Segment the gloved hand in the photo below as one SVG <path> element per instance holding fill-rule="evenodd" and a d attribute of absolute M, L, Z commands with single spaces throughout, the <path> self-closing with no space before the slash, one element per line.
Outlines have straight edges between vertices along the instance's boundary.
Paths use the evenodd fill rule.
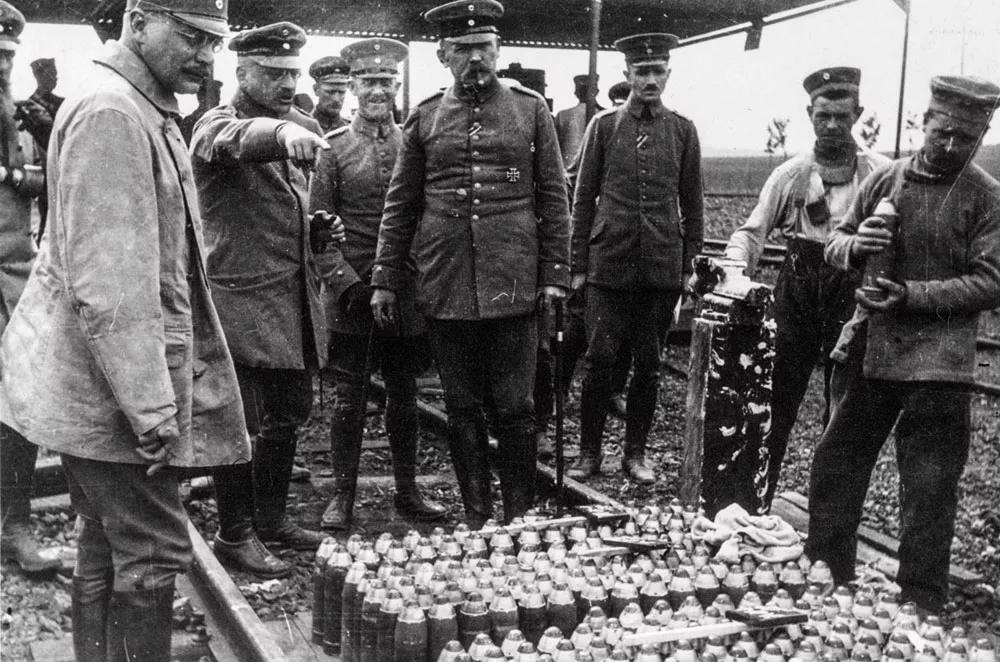
<path fill-rule="evenodd" d="M 370 302 L 374 291 L 372 287 L 360 281 L 350 286 L 340 297 L 340 305 L 345 314 L 354 315 L 362 315 L 365 311 L 370 310 Z"/>

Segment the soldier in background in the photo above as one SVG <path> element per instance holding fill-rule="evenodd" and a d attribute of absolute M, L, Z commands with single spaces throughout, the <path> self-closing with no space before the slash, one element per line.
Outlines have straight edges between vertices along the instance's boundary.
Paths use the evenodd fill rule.
<path fill-rule="evenodd" d="M 23 15 L 14 6 L 0 0 L 0 142 L 2 157 L 0 164 L 0 335 L 4 331 L 27 282 L 36 253 L 31 228 L 31 201 L 44 193 L 44 181 L 40 172 L 25 167 L 30 159 L 26 156 L 34 146 L 31 138 L 18 131 L 15 107 L 10 88 L 10 77 L 14 56 L 25 24 Z M 0 539 L 0 554 L 6 559 L 14 561 L 28 574 L 56 570 L 61 565 L 58 559 L 46 559 L 41 556 L 30 526 L 30 500 L 33 490 L 37 446 L 30 443 L 17 431 L 3 423 L 0 427 L 0 507 L 2 511 L 2 535 Z"/>
<path fill-rule="evenodd" d="M 351 122 L 340 115 L 342 110 L 350 79 L 349 72 L 349 64 L 340 56 L 326 56 L 314 62 L 309 68 L 309 74 L 314 80 L 313 90 L 317 97 L 312 117 L 319 123 L 322 135 L 347 125 Z"/>
<path fill-rule="evenodd" d="M 209 78 L 202 80 L 197 93 L 198 104 L 196 109 L 182 119 L 179 124 L 181 131 L 186 143 L 190 144 L 195 125 L 207 111 L 219 105 L 221 100 L 220 94 L 223 82 Z"/>
<path fill-rule="evenodd" d="M 587 122 L 587 101 L 596 97 L 598 91 L 595 78 L 595 88 L 591 91 L 589 83 L 589 76 L 584 74 L 574 76 L 574 95 L 578 98 L 578 103 L 572 107 L 558 111 L 555 115 L 554 122 L 561 152 L 565 166 L 569 168 L 579 152 Z M 601 106 L 597 105 L 596 110 L 604 110 Z"/>
<path fill-rule="evenodd" d="M 537 342 L 537 308 L 563 298 L 569 281 L 568 248 L 569 221 L 563 169 L 551 116 L 543 97 L 525 88 L 501 83 L 495 73 L 500 44 L 496 23 L 504 8 L 497 0 L 459 0 L 429 10 L 424 17 L 440 28 L 439 60 L 452 72 L 454 84 L 419 103 L 408 117 L 381 224 L 372 281 L 375 291 L 371 301 L 376 322 L 385 329 L 399 322 L 399 298 L 415 279 L 409 264 L 412 247 L 418 272 L 416 289 L 418 309 L 428 318 L 431 344 L 440 372 L 449 418 L 449 445 L 470 526 L 479 527 L 492 515 L 485 398 L 489 393 L 498 441 L 498 466 L 506 520 L 519 516 L 533 505 L 535 494 L 535 437 L 532 400 Z"/>
<path fill-rule="evenodd" d="M 421 521 L 440 519 L 446 512 L 441 505 L 422 498 L 416 484 L 418 424 L 416 375 L 420 372 L 418 339 L 425 331 L 424 319 L 414 309 L 413 282 L 398 295 L 400 318 L 395 328 L 373 331 L 371 274 L 384 203 L 402 135 L 391 114 L 399 87 L 398 68 L 409 52 L 405 44 L 391 39 L 373 38 L 355 42 L 342 49 L 341 56 L 349 63 L 351 74 L 350 90 L 358 99 L 358 111 L 350 124 L 325 134 L 331 149 L 321 152 L 310 185 L 310 210 L 331 212 L 342 219 L 347 238 L 320 258 L 326 289 L 325 303 L 329 330 L 329 370 L 335 382 L 336 400 L 331 427 L 332 464 L 335 474 L 333 497 L 322 518 L 322 528 L 341 530 L 350 528 L 357 483 L 366 403 L 361 400 L 372 369 L 380 369 L 386 385 L 385 426 L 391 449 L 396 491 L 393 502 L 398 515 Z"/>
<path fill-rule="evenodd" d="M 237 91 L 231 102 L 208 111 L 196 125 L 190 151 L 205 225 L 207 269 L 213 293 L 236 366 L 250 433 L 256 436 L 252 466 L 219 467 L 214 474 L 220 528 L 213 547 L 218 558 L 261 577 L 287 577 L 294 568 L 268 551 L 261 541 L 301 550 L 316 549 L 324 536 L 302 528 L 287 517 L 285 510 L 299 427 L 307 420 L 313 402 L 312 375 L 326 360 L 326 333 L 318 270 L 310 240 L 306 172 L 318 150 L 329 147 L 318 134 L 318 123 L 291 105 L 300 67 L 299 52 L 306 40 L 304 31 L 293 23 L 281 22 L 239 33 L 228 46 L 237 53 Z"/>
<path fill-rule="evenodd" d="M 676 304 L 702 244 L 703 210 L 699 139 L 692 121 L 665 107 L 661 99 L 669 74 L 669 51 L 678 44 L 675 35 L 652 33 L 622 38 L 614 44 L 625 56 L 631 93 L 625 105 L 596 115 L 588 126 L 583 145 L 573 207 L 573 291 L 586 286 L 586 316 L 588 343 L 581 406 L 581 451 L 568 475 L 582 479 L 600 472 L 602 440 L 616 359 L 623 344 L 628 343 L 635 365 L 628 393 L 623 468 L 630 478 L 646 485 L 656 479 L 645 458 L 645 448 L 657 401 L 661 347 Z"/>

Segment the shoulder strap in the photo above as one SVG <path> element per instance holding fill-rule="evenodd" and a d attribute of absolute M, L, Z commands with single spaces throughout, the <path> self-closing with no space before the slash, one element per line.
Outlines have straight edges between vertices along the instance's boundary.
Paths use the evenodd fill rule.
<path fill-rule="evenodd" d="M 811 182 L 811 178 L 814 168 L 814 158 L 811 152 L 804 156 L 802 164 L 799 167 L 792 184 L 790 191 L 790 202 L 794 208 L 787 210 L 794 214 L 794 231 L 797 233 L 801 231 L 801 224 L 802 216 L 805 212 L 805 206 Z"/>

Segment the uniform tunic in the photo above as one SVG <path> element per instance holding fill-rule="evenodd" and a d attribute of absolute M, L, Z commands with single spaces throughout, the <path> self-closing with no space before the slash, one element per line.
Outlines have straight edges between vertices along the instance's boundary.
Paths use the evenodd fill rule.
<path fill-rule="evenodd" d="M 699 140 L 693 122 L 658 103 L 649 105 L 650 115 L 643 115 L 644 105 L 633 96 L 623 106 L 600 113 L 589 124 L 584 140 L 573 208 L 572 268 L 574 273 L 586 273 L 588 284 L 615 289 L 683 289 L 683 275 L 693 272 L 692 260 L 701 250 L 703 235 L 703 203 Z"/>
<path fill-rule="evenodd" d="M 334 130 L 325 136 L 331 148 L 321 152 L 310 184 L 309 211 L 324 210 L 340 217 L 344 222 L 346 237 L 344 242 L 330 247 L 326 253 L 317 257 L 326 286 L 325 300 L 329 332 L 334 333 L 367 334 L 371 323 L 371 314 L 366 310 L 362 316 L 346 315 L 340 304 L 342 295 L 354 284 L 370 282 L 384 203 L 402 137 L 401 129 L 391 121 L 380 124 L 369 121 L 357 114 L 349 126 Z M 414 335 L 422 330 L 424 323 L 414 307 L 412 281 L 399 298 L 402 319 L 401 332 L 405 335 Z M 411 259 L 409 268 L 415 272 Z"/>
<path fill-rule="evenodd" d="M 192 160 L 205 227 L 208 271 L 218 309 L 235 362 L 250 367 L 281 369 L 308 369 L 326 361 L 325 324 L 318 270 L 310 248 L 306 174 L 288 159 L 283 145 L 277 141 L 277 132 L 282 122 L 294 122 L 318 133 L 316 122 L 293 107 L 284 118 L 275 118 L 240 92 L 232 102 L 208 111 L 196 125 L 191 146 Z"/>
<path fill-rule="evenodd" d="M 317 108 L 312 114 L 312 118 L 318 123 L 321 133 L 325 134 L 337 129 L 347 126 L 351 123 L 350 120 L 343 118 L 339 113 L 335 115 L 330 115 Z"/>
<path fill-rule="evenodd" d="M 412 111 L 403 129 L 403 141 L 386 201 L 372 281 L 374 286 L 398 291 L 410 276 L 406 265 L 412 244 L 417 267 L 417 303 L 419 311 L 434 319 L 473 320 L 521 316 L 535 311 L 536 288 L 544 285 L 569 286 L 568 252 L 569 220 L 563 170 L 551 117 L 542 97 L 528 89 L 495 81 L 475 97 L 453 87 L 429 97 Z"/>

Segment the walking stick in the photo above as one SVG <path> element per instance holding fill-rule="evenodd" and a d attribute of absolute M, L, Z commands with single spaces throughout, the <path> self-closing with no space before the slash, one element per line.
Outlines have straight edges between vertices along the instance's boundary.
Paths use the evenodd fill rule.
<path fill-rule="evenodd" d="M 564 474 L 564 444 L 563 433 L 565 394 L 562 387 L 564 366 L 563 348 L 564 336 L 564 308 L 562 300 L 556 300 L 554 304 L 555 318 L 555 341 L 553 345 L 554 366 L 553 385 L 555 396 L 555 433 L 556 455 L 556 482 L 558 513 L 561 516 L 565 509 L 564 488 L 563 482 Z"/>

